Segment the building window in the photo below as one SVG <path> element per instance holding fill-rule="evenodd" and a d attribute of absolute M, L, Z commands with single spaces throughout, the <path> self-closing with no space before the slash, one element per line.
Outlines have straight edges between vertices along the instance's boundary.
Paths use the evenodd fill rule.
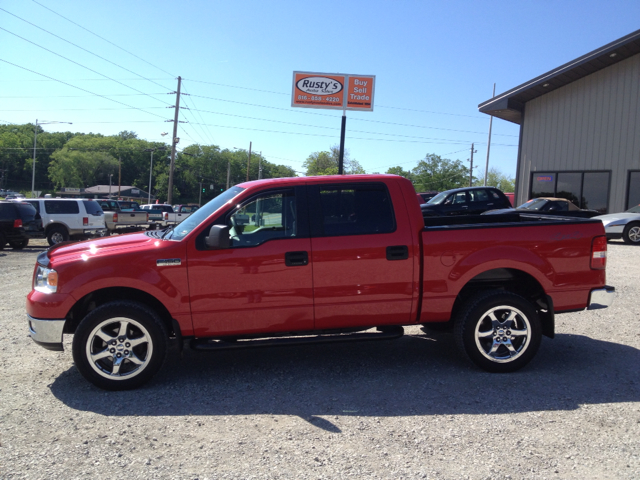
<path fill-rule="evenodd" d="M 640 205 L 640 171 L 629 171 L 628 187 L 627 194 L 627 204 L 626 209 L 628 209 L 638 205 Z"/>
<path fill-rule="evenodd" d="M 601 213 L 607 213 L 610 184 L 610 172 L 532 172 L 531 183 L 531 190 L 529 198 L 548 197 L 566 198 L 580 208 L 595 210 Z M 636 183 L 637 196 L 640 201 L 640 175 Z"/>

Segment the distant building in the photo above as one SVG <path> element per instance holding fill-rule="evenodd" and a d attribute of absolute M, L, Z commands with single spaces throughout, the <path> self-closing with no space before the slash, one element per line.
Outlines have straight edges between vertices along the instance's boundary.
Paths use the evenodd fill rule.
<path fill-rule="evenodd" d="M 568 198 L 581 207 L 598 210 L 604 213 L 622 211 L 640 203 L 640 30 L 628 35 L 480 104 L 479 111 L 520 125 L 520 134 L 516 178 L 516 206 L 531 198 L 549 196 Z"/>
<path fill-rule="evenodd" d="M 120 186 L 120 188 L 116 185 L 97 185 L 92 187 L 82 188 L 63 188 L 55 194 L 60 197 L 75 198 L 110 198 L 120 198 L 124 200 L 143 200 L 146 205 L 149 195 L 148 193 L 136 187 L 130 186 Z M 155 202 L 155 196 L 151 195 L 151 200 Z"/>

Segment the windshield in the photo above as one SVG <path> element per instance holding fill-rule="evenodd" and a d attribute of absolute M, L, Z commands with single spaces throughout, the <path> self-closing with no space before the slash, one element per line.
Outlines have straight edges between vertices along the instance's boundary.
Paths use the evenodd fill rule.
<path fill-rule="evenodd" d="M 439 204 L 443 202 L 450 192 L 449 191 L 445 191 L 445 192 L 440 193 L 428 201 L 427 204 Z"/>
<path fill-rule="evenodd" d="M 543 199 L 532 199 L 517 207 L 519 209 L 535 210 L 539 210 L 545 205 L 547 201 Z"/>
<path fill-rule="evenodd" d="M 640 205 L 639 205 L 631 208 L 626 211 L 628 213 L 640 213 Z"/>
<path fill-rule="evenodd" d="M 166 239 L 181 240 L 193 230 L 197 226 L 208 217 L 227 203 L 231 202 L 238 194 L 244 190 L 243 188 L 235 186 L 227 190 L 213 199 L 188 217 L 180 223 L 165 237 Z"/>

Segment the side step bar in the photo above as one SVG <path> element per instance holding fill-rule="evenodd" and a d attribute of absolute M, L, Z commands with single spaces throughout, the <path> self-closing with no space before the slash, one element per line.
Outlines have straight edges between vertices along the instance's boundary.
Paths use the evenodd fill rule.
<path fill-rule="evenodd" d="M 245 340 L 227 340 L 195 339 L 191 340 L 190 347 L 195 350 L 207 351 L 226 350 L 276 346 L 293 346 L 309 344 L 330 343 L 378 340 L 387 340 L 396 339 L 402 337 L 404 333 L 403 327 L 399 326 L 386 326 L 378 328 L 378 333 L 369 332 L 357 333 L 308 336 L 300 337 L 269 338 Z"/>

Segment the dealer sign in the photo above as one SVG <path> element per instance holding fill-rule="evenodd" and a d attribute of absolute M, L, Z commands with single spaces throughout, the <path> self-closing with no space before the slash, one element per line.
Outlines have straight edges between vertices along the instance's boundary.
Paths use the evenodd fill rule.
<path fill-rule="evenodd" d="M 373 96 L 375 80 L 375 76 L 332 74 L 328 74 L 308 72 L 293 72 L 292 107 L 339 109 L 373 111 Z"/>

